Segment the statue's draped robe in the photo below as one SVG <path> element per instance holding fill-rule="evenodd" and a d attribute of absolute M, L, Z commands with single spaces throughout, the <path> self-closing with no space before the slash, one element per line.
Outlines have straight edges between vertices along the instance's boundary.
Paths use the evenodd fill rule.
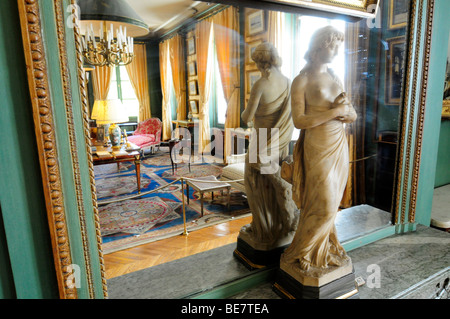
<path fill-rule="evenodd" d="M 246 156 L 245 175 L 245 184 L 248 201 L 253 217 L 249 231 L 249 235 L 256 241 L 275 245 L 291 232 L 290 237 L 291 241 L 298 219 L 297 209 L 292 199 L 292 186 L 280 177 L 280 162 L 288 153 L 294 127 L 291 116 L 290 97 L 290 85 L 288 81 L 286 90 L 273 102 L 266 104 L 259 104 L 254 119 L 255 130 L 250 140 L 249 150 Z M 263 149 L 257 149 L 258 139 L 263 139 L 267 136 L 267 152 Z M 275 164 L 276 170 L 272 172 L 273 166 L 271 169 L 266 163 L 268 158 L 261 158 L 261 152 L 268 155 Z M 279 128 L 279 141 L 271 138 L 271 128 Z M 267 134 L 262 134 L 261 128 L 267 128 Z"/>
<path fill-rule="evenodd" d="M 291 263 L 299 262 L 302 269 L 306 269 L 310 266 L 325 268 L 330 265 L 335 265 L 334 260 L 348 257 L 338 240 L 335 225 L 335 220 L 348 178 L 349 161 L 348 146 L 343 122 L 336 120 L 332 120 L 312 128 L 301 130 L 300 136 L 295 146 L 293 157 L 292 186 L 293 198 L 300 211 L 300 219 L 296 234 L 290 247 L 286 249 L 282 257 L 284 262 Z M 329 108 L 321 106 L 307 106 L 306 113 L 323 112 Z"/>

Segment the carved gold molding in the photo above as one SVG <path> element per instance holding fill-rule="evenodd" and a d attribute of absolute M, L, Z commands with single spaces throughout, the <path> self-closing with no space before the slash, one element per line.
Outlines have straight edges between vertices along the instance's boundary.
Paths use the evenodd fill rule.
<path fill-rule="evenodd" d="M 408 109 L 408 105 L 415 105 L 416 85 L 414 85 L 411 95 L 411 104 L 408 103 L 409 99 L 409 91 L 411 74 L 414 77 L 412 83 L 417 83 L 418 61 L 416 58 L 414 61 L 414 66 L 413 68 L 411 59 L 409 57 L 406 75 L 405 95 L 402 105 L 403 114 L 402 119 L 402 128 L 400 136 L 398 173 L 399 181 L 397 183 L 397 197 L 395 215 L 395 221 L 402 224 L 405 220 L 407 197 L 408 193 L 407 188 L 409 178 L 411 150 L 411 141 L 413 129 L 411 122 L 406 133 L 406 129 L 408 121 L 408 117 L 412 119 L 415 113 L 415 108 L 411 106 L 409 114 L 407 111 Z M 409 28 L 409 42 L 408 56 L 410 57 L 413 51 L 413 45 L 419 46 L 419 42 L 415 43 L 414 38 L 415 40 L 414 28 Z M 416 16 L 418 0 L 413 0 L 410 8 L 412 18 L 411 21 L 415 21 L 414 17 Z M 417 36 L 420 38 L 421 29 L 419 28 Z M 418 1 L 421 9 L 423 5 L 422 1 Z M 400 180 L 402 173 L 404 174 L 402 183 Z M 407 143 L 406 148 L 406 155 L 405 152 L 405 143 Z M 403 190 L 401 193 L 402 187 L 403 185 Z"/>
<path fill-rule="evenodd" d="M 63 93 L 69 137 L 69 142 L 72 160 L 73 172 L 77 202 L 78 211 L 78 216 L 80 224 L 84 258 L 86 266 L 86 277 L 90 298 L 94 298 L 94 292 L 91 267 L 91 262 L 88 249 L 88 241 L 87 237 L 85 211 L 83 201 L 80 171 L 74 124 L 73 111 L 72 107 L 73 103 L 72 98 L 71 83 L 69 73 L 67 57 L 64 27 L 64 16 L 61 1 L 54 1 L 54 5 L 56 17 L 56 22 L 61 71 L 62 82 L 63 86 Z"/>
<path fill-rule="evenodd" d="M 108 297 L 107 289 L 106 272 L 103 255 L 102 246 L 102 238 L 100 230 L 100 220 L 98 210 L 98 205 L 96 191 L 94 170 L 89 127 L 89 117 L 86 80 L 85 79 L 85 72 L 83 68 L 83 60 L 81 42 L 81 35 L 76 7 L 76 0 L 72 0 L 72 9 L 75 41 L 78 71 L 78 75 L 80 88 L 80 93 L 84 127 L 84 133 L 87 157 L 89 168 L 89 173 L 91 192 L 92 202 L 94 210 L 94 220 L 96 232 L 96 237 L 100 263 L 100 267 L 104 298 Z"/>
<path fill-rule="evenodd" d="M 420 162 L 422 147 L 424 125 L 424 121 L 426 101 L 426 94 L 428 86 L 428 78 L 430 59 L 432 29 L 432 25 L 434 13 L 434 8 L 435 0 L 429 0 L 428 3 L 426 20 L 427 24 L 425 32 L 425 36 L 424 59 L 422 68 L 421 91 L 419 106 L 419 110 L 416 129 L 417 133 L 416 136 L 414 152 L 414 157 L 413 174 L 411 184 L 411 191 L 409 215 L 409 222 L 411 223 L 415 221 L 416 206 L 417 200 L 417 195 L 419 178 Z"/>
<path fill-rule="evenodd" d="M 421 42 L 415 39 L 422 39 L 422 24 L 423 20 L 420 14 L 423 10 L 424 2 L 417 0 L 412 0 L 411 7 L 412 16 L 410 21 L 415 21 L 417 12 L 419 12 L 417 31 L 413 26 L 410 26 L 409 33 L 408 61 L 405 88 L 405 96 L 402 105 L 402 127 L 400 137 L 398 161 L 398 177 L 396 197 L 395 221 L 399 223 L 414 222 L 417 196 L 421 151 L 422 145 L 424 118 L 429 65 L 431 36 L 432 25 L 434 10 L 434 0 L 429 0 L 427 9 L 425 37 L 424 58 L 422 68 L 421 81 L 419 87 L 419 59 L 416 57 L 413 64 L 411 58 L 413 51 L 420 52 Z M 420 91 L 419 106 L 416 111 L 416 96 L 419 89 Z M 413 137 L 414 129 L 414 120 L 417 113 L 417 121 L 415 138 Z M 406 220 L 408 197 L 408 193 L 410 194 L 408 220 Z M 411 171 L 411 156 L 414 156 L 413 162 L 412 173 Z M 411 84 L 413 84 L 411 92 L 408 91 Z M 410 182 L 411 188 L 407 189 Z M 403 181 L 400 180 L 403 173 Z M 408 102 L 411 97 L 411 103 Z"/>
<path fill-rule="evenodd" d="M 25 54 L 25 59 L 27 67 L 28 81 L 31 99 L 36 138 L 42 177 L 43 186 L 55 266 L 60 298 L 67 299 L 77 299 L 77 292 L 72 280 L 72 262 L 68 237 L 66 218 L 58 155 L 50 93 L 50 88 L 47 75 L 48 71 L 43 42 L 39 5 L 36 0 L 18 0 L 21 29 Z"/>

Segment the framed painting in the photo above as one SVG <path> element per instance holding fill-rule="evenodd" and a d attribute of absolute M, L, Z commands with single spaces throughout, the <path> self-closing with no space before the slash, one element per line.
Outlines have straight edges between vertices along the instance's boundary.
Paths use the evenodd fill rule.
<path fill-rule="evenodd" d="M 192 55 L 196 53 L 195 42 L 195 38 L 193 37 L 191 37 L 187 39 L 187 53 L 188 55 Z"/>
<path fill-rule="evenodd" d="M 389 29 L 395 29 L 399 28 L 406 27 L 408 18 L 408 12 L 409 12 L 408 8 L 410 0 L 390 0 L 389 5 Z"/>
<path fill-rule="evenodd" d="M 252 71 L 247 71 L 247 93 L 249 93 L 249 95 L 254 84 L 261 76 L 261 72 L 257 70 L 250 70 Z"/>
<path fill-rule="evenodd" d="M 189 95 L 196 95 L 198 94 L 197 85 L 197 81 L 189 81 L 188 84 L 188 91 Z"/>
<path fill-rule="evenodd" d="M 190 100 L 189 103 L 190 111 L 194 114 L 198 114 L 198 101 L 196 100 Z"/>
<path fill-rule="evenodd" d="M 191 76 L 195 76 L 197 75 L 196 68 L 196 62 L 194 61 L 190 61 L 192 62 L 188 62 L 188 75 Z"/>
<path fill-rule="evenodd" d="M 260 10 L 250 13 L 246 16 L 246 26 L 247 36 L 252 36 L 261 33 L 265 31 L 265 13 L 263 10 Z"/>
<path fill-rule="evenodd" d="M 400 103 L 401 98 L 402 86 L 402 82 L 405 58 L 405 50 L 406 45 L 404 36 L 392 38 L 387 40 L 389 49 L 386 52 L 386 71 L 385 102 L 386 104 L 397 105 Z"/>

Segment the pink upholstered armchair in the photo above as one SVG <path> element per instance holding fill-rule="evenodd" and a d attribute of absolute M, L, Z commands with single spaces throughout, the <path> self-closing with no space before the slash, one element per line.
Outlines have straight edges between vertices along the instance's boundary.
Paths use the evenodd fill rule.
<path fill-rule="evenodd" d="M 156 146 L 160 147 L 162 126 L 162 122 L 157 118 L 151 118 L 144 121 L 138 123 L 138 125 L 136 129 L 132 135 L 127 137 L 130 142 L 135 144 L 141 148 L 144 153 L 149 148 L 152 154 L 153 154 Z"/>

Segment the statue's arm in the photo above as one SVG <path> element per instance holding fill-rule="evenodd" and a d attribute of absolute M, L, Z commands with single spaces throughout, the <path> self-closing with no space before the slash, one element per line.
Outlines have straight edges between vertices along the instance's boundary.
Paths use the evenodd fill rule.
<path fill-rule="evenodd" d="M 297 129 L 308 129 L 317 126 L 341 116 L 345 115 L 348 110 L 348 106 L 341 106 L 322 112 L 311 115 L 305 114 L 306 103 L 305 94 L 305 90 L 307 82 L 307 77 L 300 75 L 294 79 L 292 85 L 291 96 L 291 100 L 292 116 L 294 124 Z"/>
<path fill-rule="evenodd" d="M 247 106 L 245 110 L 241 113 L 241 117 L 244 122 L 247 123 L 251 122 L 253 119 L 260 101 L 262 93 L 262 88 L 261 81 L 257 81 L 252 88 Z"/>

